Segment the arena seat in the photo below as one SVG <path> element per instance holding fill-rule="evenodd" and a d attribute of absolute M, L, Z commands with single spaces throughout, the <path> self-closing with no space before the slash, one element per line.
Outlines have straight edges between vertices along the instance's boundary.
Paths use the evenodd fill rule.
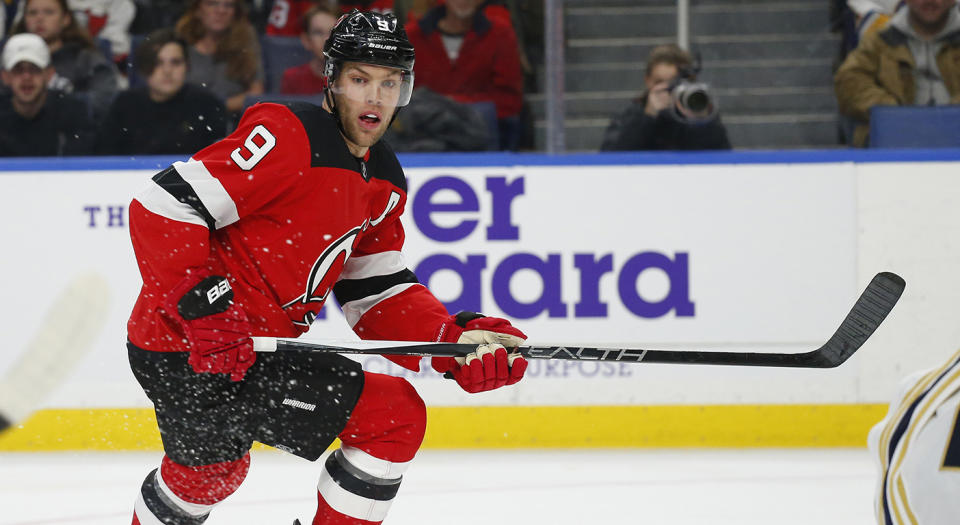
<path fill-rule="evenodd" d="M 871 109 L 869 148 L 931 148 L 960 147 L 960 105 L 930 107 L 926 106 L 876 106 Z"/>

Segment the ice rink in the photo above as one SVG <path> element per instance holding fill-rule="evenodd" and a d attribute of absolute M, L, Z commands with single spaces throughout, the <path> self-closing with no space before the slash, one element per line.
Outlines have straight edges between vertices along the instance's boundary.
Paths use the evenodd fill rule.
<path fill-rule="evenodd" d="M 386 523 L 392 525 L 454 524 L 461 525 L 520 524 L 580 525 L 589 524 L 699 525 L 804 524 L 864 525 L 874 523 L 871 508 L 874 472 L 866 449 L 721 450 L 422 451 L 410 469 Z M 130 524 L 131 508 L 144 475 L 159 462 L 159 453 L 23 453 L 0 453 L 0 523 L 10 525 L 97 524 Z M 212 514 L 207 525 L 265 524 L 290 525 L 296 517 L 309 523 L 315 504 L 315 482 L 321 465 L 280 453 L 255 451 L 250 473 L 244 485 Z"/>

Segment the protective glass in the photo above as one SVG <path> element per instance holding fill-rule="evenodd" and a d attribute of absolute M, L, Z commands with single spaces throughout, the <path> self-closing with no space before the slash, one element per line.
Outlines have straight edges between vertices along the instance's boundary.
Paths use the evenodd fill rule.
<path fill-rule="evenodd" d="M 414 77 L 413 72 L 403 72 L 399 70 L 366 64 L 362 64 L 358 66 L 348 65 L 343 68 L 330 88 L 334 94 L 362 104 L 367 104 L 389 108 L 405 106 L 409 103 L 413 89 Z"/>

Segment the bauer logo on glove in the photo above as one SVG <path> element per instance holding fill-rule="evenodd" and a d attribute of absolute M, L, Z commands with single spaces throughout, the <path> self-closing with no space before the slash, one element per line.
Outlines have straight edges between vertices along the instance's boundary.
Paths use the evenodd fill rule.
<path fill-rule="evenodd" d="M 228 373 L 233 381 L 240 381 L 256 358 L 250 336 L 251 326 L 243 309 L 233 303 L 234 294 L 227 279 L 220 276 L 188 276 L 166 295 L 165 308 L 170 318 L 180 326 L 190 347 L 189 363 L 197 373 Z"/>
<path fill-rule="evenodd" d="M 487 391 L 516 383 L 522 378 L 527 367 L 527 360 L 517 353 L 510 353 L 507 349 L 514 349 L 526 340 L 526 335 L 504 319 L 484 316 L 480 314 L 469 312 L 461 312 L 445 319 L 436 332 L 435 341 L 474 344 L 478 345 L 476 351 L 464 357 L 433 357 L 432 362 L 433 369 L 455 380 L 466 392 L 473 393 Z"/>
<path fill-rule="evenodd" d="M 185 320 L 191 320 L 226 311 L 230 308 L 233 300 L 233 292 L 228 280 L 219 276 L 209 276 L 202 280 L 187 291 L 179 300 L 177 304 L 177 311 Z"/>

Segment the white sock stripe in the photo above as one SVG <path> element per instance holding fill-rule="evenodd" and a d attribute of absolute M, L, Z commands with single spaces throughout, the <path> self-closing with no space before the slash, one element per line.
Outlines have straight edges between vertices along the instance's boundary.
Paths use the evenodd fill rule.
<path fill-rule="evenodd" d="M 344 458 L 352 465 L 358 469 L 370 475 L 378 478 L 391 480 L 401 478 L 410 465 L 410 462 L 393 462 L 375 457 L 357 448 L 344 445 L 340 449 Z"/>
<path fill-rule="evenodd" d="M 208 513 L 216 505 L 207 505 L 188 502 L 174 494 L 164 481 L 158 469 L 156 476 L 156 483 L 163 496 L 170 500 L 174 504 L 182 511 L 193 516 L 201 516 Z"/>
<path fill-rule="evenodd" d="M 321 475 L 317 487 L 320 494 L 328 505 L 337 512 L 356 519 L 376 522 L 380 522 L 384 520 L 393 500 L 381 501 L 365 498 L 354 494 L 341 487 L 328 474 L 325 469 Z"/>
<path fill-rule="evenodd" d="M 164 525 L 149 509 L 144 500 L 142 494 L 139 494 L 135 504 L 134 510 L 138 520 L 141 525 Z"/>

